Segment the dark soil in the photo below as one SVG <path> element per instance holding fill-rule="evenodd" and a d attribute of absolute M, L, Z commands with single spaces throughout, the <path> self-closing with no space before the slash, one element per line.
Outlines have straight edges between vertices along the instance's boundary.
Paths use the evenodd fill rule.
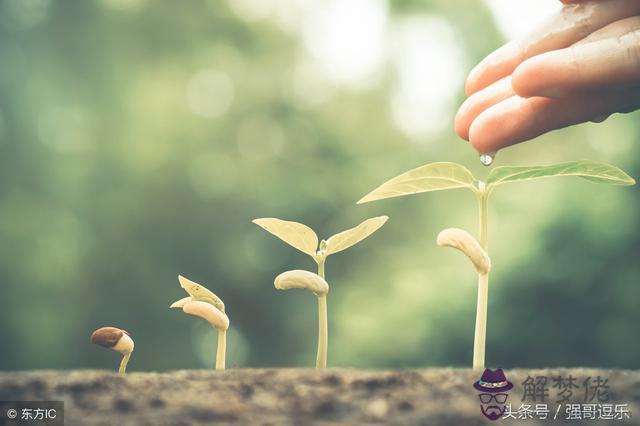
<path fill-rule="evenodd" d="M 432 369 L 408 371 L 375 371 L 344 369 L 329 369 L 322 371 L 310 369 L 233 369 L 222 372 L 195 370 L 160 373 L 128 373 L 124 378 L 107 371 L 40 371 L 0 373 L 0 400 L 63 400 L 65 405 L 65 425 L 155 425 L 230 424 L 299 425 L 316 424 L 387 424 L 406 425 L 573 424 L 577 425 L 622 424 L 640 425 L 640 371 L 580 369 L 506 370 L 507 378 L 515 384 L 508 397 L 515 411 L 523 402 L 523 383 L 528 376 L 548 377 L 549 396 L 547 400 L 552 418 L 557 404 L 557 389 L 553 387 L 553 377 L 573 375 L 578 385 L 570 402 L 584 404 L 585 392 L 582 384 L 587 377 L 608 379 L 609 404 L 627 404 L 632 418 L 624 420 L 583 420 L 563 421 L 564 406 L 557 420 L 503 420 L 489 423 L 480 413 L 478 396 L 471 384 L 479 378 L 477 373 L 467 369 Z M 4 417 L 5 413 L 0 413 L 0 425 Z"/>

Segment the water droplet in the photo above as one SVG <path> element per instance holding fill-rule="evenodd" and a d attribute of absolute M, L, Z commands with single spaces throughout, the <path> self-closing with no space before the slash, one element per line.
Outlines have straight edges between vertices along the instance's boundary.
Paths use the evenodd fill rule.
<path fill-rule="evenodd" d="M 489 166 L 493 163 L 495 155 L 495 153 L 485 153 L 480 155 L 480 161 L 483 165 L 488 166 Z"/>

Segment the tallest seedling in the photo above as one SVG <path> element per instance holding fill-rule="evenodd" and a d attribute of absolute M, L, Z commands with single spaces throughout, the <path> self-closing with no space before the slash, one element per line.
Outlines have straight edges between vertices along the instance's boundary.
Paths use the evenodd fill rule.
<path fill-rule="evenodd" d="M 576 176 L 593 182 L 617 185 L 632 185 L 636 182 L 620 169 L 605 163 L 586 160 L 581 160 L 546 166 L 517 166 L 497 167 L 490 172 L 486 182 L 475 179 L 469 170 L 459 164 L 447 162 L 431 163 L 409 171 L 386 182 L 362 198 L 358 203 L 361 203 L 425 192 L 459 188 L 467 188 L 473 192 L 478 202 L 479 218 L 479 243 L 465 231 L 457 229 L 445 229 L 438 237 L 438 244 L 457 248 L 466 254 L 474 265 L 479 275 L 476 323 L 474 342 L 473 369 L 484 369 L 485 359 L 485 345 L 490 261 L 488 253 L 488 200 L 496 186 L 506 183 L 558 176 Z"/>
<path fill-rule="evenodd" d="M 327 240 L 322 240 L 319 244 L 317 234 L 309 227 L 300 223 L 273 218 L 254 219 L 253 222 L 295 248 L 311 256 L 318 266 L 318 275 L 304 271 L 287 271 L 276 278 L 275 284 L 277 289 L 300 288 L 305 288 L 313 292 L 318 297 L 318 348 L 316 362 L 316 368 L 326 368 L 327 364 L 328 335 L 327 298 L 329 287 L 325 280 L 325 260 L 330 255 L 344 250 L 363 240 L 378 230 L 387 220 L 388 216 L 381 216 L 366 220 L 355 227 L 334 235 Z"/>

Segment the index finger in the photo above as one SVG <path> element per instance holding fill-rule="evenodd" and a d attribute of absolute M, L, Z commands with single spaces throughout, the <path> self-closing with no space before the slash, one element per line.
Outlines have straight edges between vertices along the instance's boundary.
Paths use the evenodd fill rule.
<path fill-rule="evenodd" d="M 470 73 L 467 79 L 465 90 L 468 95 L 472 94 L 500 79 L 511 74 L 518 65 L 530 57 L 549 51 L 568 47 L 593 32 L 615 21 L 640 14 L 640 1 L 632 0 L 609 0 L 597 1 L 592 0 L 581 2 L 577 4 L 567 4 L 557 13 L 525 37 L 511 42 L 496 50 L 479 63 Z"/>

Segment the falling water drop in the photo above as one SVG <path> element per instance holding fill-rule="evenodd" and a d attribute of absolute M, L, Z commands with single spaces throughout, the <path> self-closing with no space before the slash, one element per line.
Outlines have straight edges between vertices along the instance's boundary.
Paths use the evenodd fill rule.
<path fill-rule="evenodd" d="M 483 153 L 485 154 L 481 154 L 479 158 L 481 163 L 486 166 L 490 166 L 493 162 L 494 161 L 495 153 Z"/>

